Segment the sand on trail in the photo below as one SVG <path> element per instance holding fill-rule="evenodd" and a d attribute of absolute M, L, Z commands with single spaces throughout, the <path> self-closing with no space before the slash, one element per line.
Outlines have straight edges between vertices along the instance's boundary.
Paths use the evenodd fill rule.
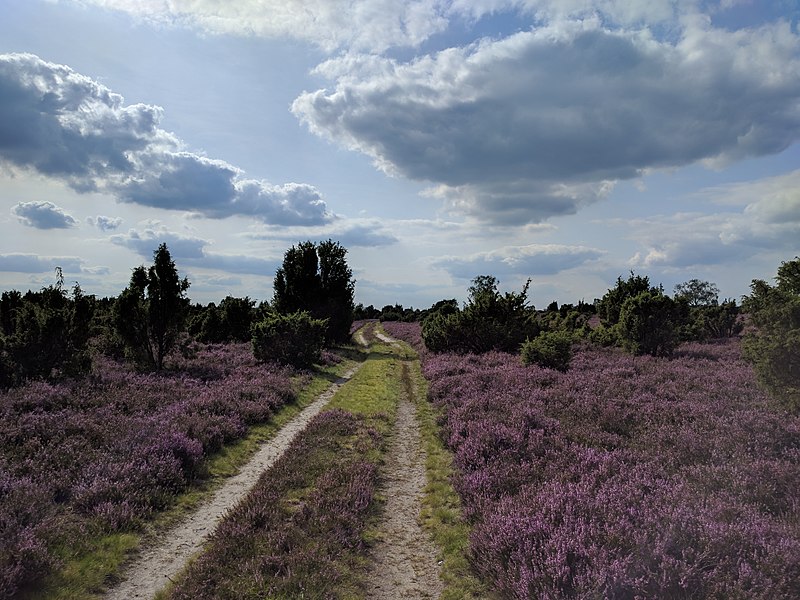
<path fill-rule="evenodd" d="M 294 438 L 327 403 L 344 383 L 351 378 L 363 363 L 359 363 L 347 372 L 300 413 L 279 430 L 275 436 L 263 445 L 238 474 L 232 477 L 204 504 L 175 527 L 159 535 L 153 543 L 141 549 L 135 559 L 121 574 L 121 581 L 106 593 L 104 600 L 150 599 L 185 567 L 190 558 L 202 549 L 203 544 L 229 510 L 244 498 L 261 476 L 283 453 Z"/>
<path fill-rule="evenodd" d="M 378 529 L 379 540 L 370 550 L 371 569 L 367 576 L 367 599 L 438 598 L 443 589 L 435 547 L 419 522 L 421 499 L 426 481 L 424 451 L 421 446 L 414 400 L 415 388 L 412 382 L 409 363 L 403 363 L 403 391 L 398 406 L 395 425 L 382 472 L 383 482 L 379 492 L 387 498 Z M 384 342 L 391 343 L 398 341 L 377 331 L 376 336 Z"/>

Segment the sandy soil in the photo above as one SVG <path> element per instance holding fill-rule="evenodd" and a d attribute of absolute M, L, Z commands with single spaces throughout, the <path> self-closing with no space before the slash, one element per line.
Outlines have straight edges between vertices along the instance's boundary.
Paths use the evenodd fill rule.
<path fill-rule="evenodd" d="M 105 595 L 105 600 L 149 599 L 178 574 L 192 556 L 199 551 L 207 538 L 230 509 L 243 499 L 260 477 L 282 454 L 297 434 L 304 429 L 313 416 L 321 411 L 342 384 L 352 377 L 360 364 L 348 372 L 278 432 L 275 437 L 265 444 L 242 469 L 239 474 L 228 480 L 209 501 L 173 529 L 164 533 L 149 546 L 141 550 L 134 560 L 121 575 L 122 581 Z"/>
<path fill-rule="evenodd" d="M 367 579 L 368 583 L 367 598 L 374 599 L 424 598 L 438 598 L 443 588 L 440 578 L 436 551 L 428 536 L 421 527 L 418 520 L 421 508 L 421 499 L 425 482 L 425 456 L 420 444 L 419 431 L 413 397 L 415 391 L 411 383 L 408 363 L 403 365 L 405 392 L 399 403 L 395 427 L 382 474 L 383 482 L 380 492 L 387 498 L 379 531 L 380 540 L 371 550 L 372 567 Z M 377 337 L 386 342 L 397 341 L 377 332 Z"/>

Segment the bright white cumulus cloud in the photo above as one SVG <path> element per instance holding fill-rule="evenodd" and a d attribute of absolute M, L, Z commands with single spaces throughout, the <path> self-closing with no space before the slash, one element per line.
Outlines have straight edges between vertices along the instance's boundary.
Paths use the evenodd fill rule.
<path fill-rule="evenodd" d="M 332 218 L 319 191 L 311 185 L 299 183 L 274 184 L 245 177 L 241 170 L 225 161 L 212 159 L 186 149 L 183 141 L 159 127 L 162 111 L 160 107 L 142 104 L 125 105 L 123 98 L 96 81 L 63 65 L 51 63 L 31 54 L 1 54 L 0 62 L 0 163 L 62 180 L 79 192 L 100 191 L 110 193 L 120 201 L 165 209 L 193 212 L 209 218 L 223 218 L 236 215 L 248 216 L 275 225 L 320 225 Z"/>
<path fill-rule="evenodd" d="M 433 184 L 429 193 L 445 199 L 452 210 L 501 224 L 531 223 L 556 215 L 575 213 L 581 206 L 605 197 L 617 181 L 639 177 L 644 171 L 701 163 L 717 167 L 744 158 L 780 153 L 800 137 L 800 39 L 786 21 L 740 31 L 717 30 L 700 17 L 685 20 L 675 40 L 656 38 L 649 29 L 608 28 L 596 19 L 560 21 L 498 40 L 483 39 L 465 47 L 451 48 L 407 62 L 381 57 L 335 57 L 317 69 L 333 81 L 333 87 L 302 94 L 293 104 L 293 112 L 315 133 L 370 156 L 386 172 Z"/>

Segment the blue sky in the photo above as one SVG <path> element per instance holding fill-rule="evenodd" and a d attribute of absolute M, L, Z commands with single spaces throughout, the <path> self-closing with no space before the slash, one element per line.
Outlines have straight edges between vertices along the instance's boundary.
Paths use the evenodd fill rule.
<path fill-rule="evenodd" d="M 90 294 L 115 296 L 126 286 L 132 267 L 149 262 L 160 241 L 167 243 L 195 302 L 217 301 L 228 294 L 269 300 L 273 276 L 287 247 L 305 240 L 339 239 L 356 276 L 356 302 L 426 307 L 442 298 L 464 299 L 470 279 L 479 274 L 495 274 L 504 289 L 519 289 L 529 277 L 532 303 L 592 301 L 632 269 L 667 288 L 696 277 L 717 283 L 723 297 L 740 298 L 753 278 L 773 278 L 779 263 L 800 253 L 800 5 L 794 0 L 311 0 L 302 3 L 279 0 L 2 0 L 0 18 L 0 288 L 28 290 L 52 283 L 56 265 Z"/>

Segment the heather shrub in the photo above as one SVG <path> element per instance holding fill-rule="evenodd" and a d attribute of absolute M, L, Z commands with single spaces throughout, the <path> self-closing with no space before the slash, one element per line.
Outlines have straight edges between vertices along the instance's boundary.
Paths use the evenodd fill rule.
<path fill-rule="evenodd" d="M 500 598 L 796 598 L 800 589 L 800 517 L 795 491 L 800 485 L 800 418 L 775 411 L 758 386 L 751 368 L 742 361 L 738 338 L 707 344 L 692 343 L 676 348 L 670 360 L 648 355 L 633 356 L 615 349 L 580 346 L 575 349 L 569 372 L 563 373 L 534 365 L 524 366 L 515 355 L 494 352 L 481 355 L 426 354 L 423 370 L 429 382 L 429 398 L 441 412 L 442 439 L 453 453 L 454 483 L 472 530 L 470 548 L 472 563 Z"/>
<path fill-rule="evenodd" d="M 572 351 L 572 338 L 569 333 L 561 331 L 543 332 L 533 339 L 529 339 L 522 345 L 521 352 L 522 363 L 526 365 L 535 364 L 547 368 L 565 371 L 569 368 Z"/>
<path fill-rule="evenodd" d="M 171 505 L 176 495 L 205 474 L 206 458 L 225 443 L 245 434 L 248 425 L 268 420 L 279 407 L 295 398 L 290 370 L 256 362 L 247 343 L 222 346 L 200 346 L 193 355 L 173 354 L 166 358 L 167 369 L 159 373 L 139 374 L 126 365 L 100 355 L 95 358 L 91 377 L 54 383 L 36 380 L 0 393 L 0 591 L 12 590 L 42 580 L 57 562 L 53 548 L 80 545 L 80 536 L 136 528 L 153 513 Z"/>
<path fill-rule="evenodd" d="M 299 311 L 288 314 L 273 313 L 254 325 L 252 331 L 252 343 L 254 355 L 260 361 L 274 361 L 300 368 L 309 367 L 320 360 L 325 341 L 326 321 L 313 318 L 308 312 Z"/>

